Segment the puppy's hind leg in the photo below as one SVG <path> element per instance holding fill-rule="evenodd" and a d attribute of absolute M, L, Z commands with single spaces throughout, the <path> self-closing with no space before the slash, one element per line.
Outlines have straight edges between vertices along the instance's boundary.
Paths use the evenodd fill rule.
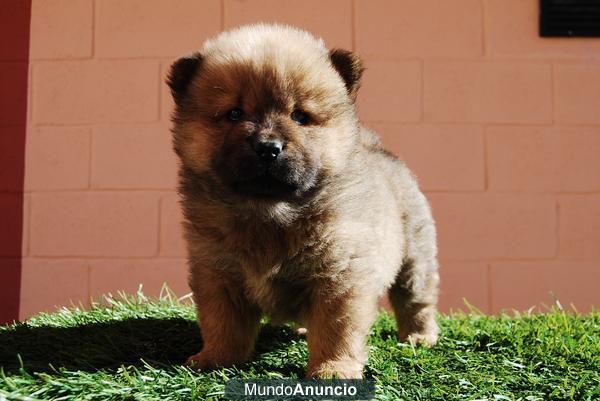
<path fill-rule="evenodd" d="M 437 270 L 437 260 L 433 259 L 417 260 L 409 259 L 405 261 L 392 286 L 387 292 L 395 314 L 398 327 L 398 333 L 400 341 L 407 341 L 414 345 L 421 343 L 432 347 L 437 342 L 439 329 L 435 319 L 437 308 L 437 300 L 439 277 Z"/>

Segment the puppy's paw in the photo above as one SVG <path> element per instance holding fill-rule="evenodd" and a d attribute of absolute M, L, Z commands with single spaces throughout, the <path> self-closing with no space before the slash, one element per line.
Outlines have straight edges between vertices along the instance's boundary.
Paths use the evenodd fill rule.
<path fill-rule="evenodd" d="M 294 331 L 297 336 L 304 337 L 307 335 L 308 331 L 306 328 L 302 327 L 296 327 Z"/>
<path fill-rule="evenodd" d="M 412 346 L 423 345 L 429 347 L 434 346 L 437 342 L 439 333 L 439 329 L 435 321 L 428 323 L 425 328 L 411 332 L 406 332 L 400 331 L 399 336 L 401 341 L 410 343 Z"/>
<path fill-rule="evenodd" d="M 356 361 L 348 361 L 344 360 L 342 361 L 329 361 L 309 369 L 307 373 L 307 378 L 332 379 L 336 378 L 341 379 L 362 379 L 363 375 L 363 364 Z"/>
<path fill-rule="evenodd" d="M 247 355 L 233 351 L 232 349 L 229 353 L 207 350 L 202 350 L 202 351 L 189 357 L 186 362 L 185 365 L 198 370 L 210 370 L 219 367 L 229 367 L 236 364 L 241 364 L 247 361 Z"/>
<path fill-rule="evenodd" d="M 406 339 L 407 342 L 414 346 L 421 345 L 428 347 L 433 347 L 437 343 L 438 337 L 438 332 L 433 332 L 429 333 L 427 332 L 425 333 L 413 333 L 408 335 Z"/>
<path fill-rule="evenodd" d="M 206 370 L 212 368 L 217 365 L 216 361 L 211 360 L 205 352 L 200 352 L 191 356 L 186 360 L 185 365 L 194 369 L 201 370 Z"/>

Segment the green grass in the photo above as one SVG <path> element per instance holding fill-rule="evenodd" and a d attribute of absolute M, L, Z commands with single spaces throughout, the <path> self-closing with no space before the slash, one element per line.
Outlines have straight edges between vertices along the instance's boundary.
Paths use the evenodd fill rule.
<path fill-rule="evenodd" d="M 109 299 L 87 311 L 76 309 L 62 309 L 52 314 L 41 314 L 25 322 L 0 328 L 0 400 L 49 399 L 72 400 L 201 400 L 222 399 L 224 384 L 230 378 L 302 378 L 308 357 L 306 341 L 296 336 L 291 328 L 263 325 L 254 359 L 245 365 L 206 373 L 195 372 L 180 365 L 186 357 L 200 348 L 201 340 L 196 326 L 193 308 L 167 294 L 159 300 L 148 300 L 141 294 Z M 380 316 L 369 340 L 370 356 L 365 375 L 377 382 L 376 398 L 384 400 L 600 400 L 600 314 L 597 310 L 586 316 L 554 308 L 545 314 L 487 317 L 474 313 L 438 317 L 443 332 L 439 344 L 431 349 L 399 344 L 396 340 L 394 319 L 385 313 Z"/>

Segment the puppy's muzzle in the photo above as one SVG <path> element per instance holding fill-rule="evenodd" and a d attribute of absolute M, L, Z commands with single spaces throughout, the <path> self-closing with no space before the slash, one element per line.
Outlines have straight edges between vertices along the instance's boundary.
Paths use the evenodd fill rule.
<path fill-rule="evenodd" d="M 270 139 L 268 140 L 262 140 L 256 141 L 253 147 L 255 151 L 259 157 L 263 162 L 268 163 L 274 162 L 283 151 L 283 145 L 281 141 L 276 139 Z"/>

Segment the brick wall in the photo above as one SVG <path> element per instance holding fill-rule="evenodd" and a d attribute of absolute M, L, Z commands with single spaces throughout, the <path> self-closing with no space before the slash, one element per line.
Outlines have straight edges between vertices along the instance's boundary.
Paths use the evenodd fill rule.
<path fill-rule="evenodd" d="M 0 323 L 14 320 L 19 315 L 21 273 L 21 250 L 24 210 L 24 195 L 23 191 L 27 119 L 27 101 L 29 37 L 29 27 L 31 8 L 29 1 L 5 0 L 0 8 L 0 37 L 11 40 L 0 40 L 0 277 L 2 281 L 0 292 Z"/>
<path fill-rule="evenodd" d="M 486 312 L 552 302 L 551 290 L 565 303 L 575 302 L 581 310 L 600 303 L 597 287 L 600 277 L 600 39 L 540 39 L 537 35 L 537 0 L 328 0 L 176 0 L 33 0 L 32 5 L 21 307 L 21 317 L 73 301 L 84 303 L 106 291 L 134 290 L 141 281 L 149 292 L 156 293 L 164 280 L 179 294 L 187 292 L 184 253 L 179 224 L 180 215 L 175 192 L 176 160 L 170 148 L 169 115 L 172 105 L 163 77 L 174 58 L 198 48 L 206 38 L 226 28 L 256 21 L 279 21 L 303 27 L 323 37 L 329 46 L 353 49 L 361 55 L 367 67 L 358 103 L 361 120 L 381 133 L 384 142 L 414 170 L 431 201 L 439 229 L 443 311 L 461 306 L 463 296 Z"/>

